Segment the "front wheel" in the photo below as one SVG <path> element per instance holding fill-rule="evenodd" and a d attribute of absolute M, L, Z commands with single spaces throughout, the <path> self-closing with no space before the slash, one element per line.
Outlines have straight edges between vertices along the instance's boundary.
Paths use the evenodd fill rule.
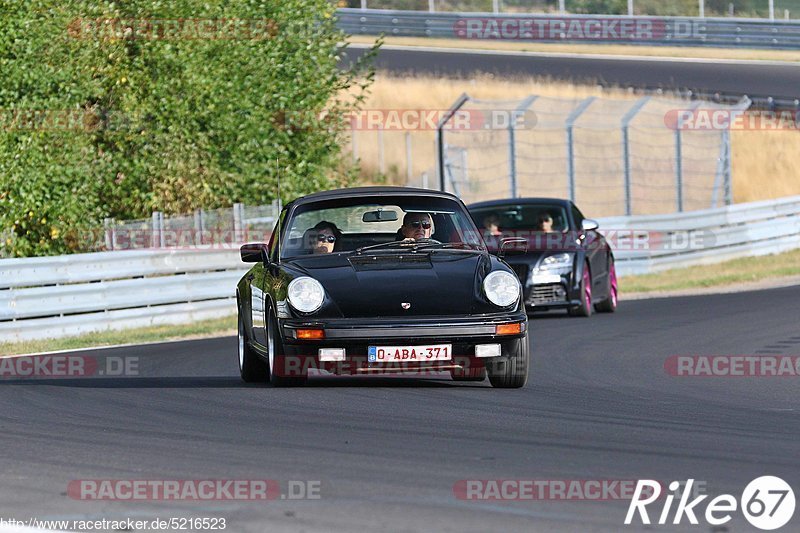
<path fill-rule="evenodd" d="M 618 303 L 618 283 L 613 259 L 611 259 L 609 264 L 608 287 L 609 293 L 607 299 L 595 306 L 595 309 L 599 312 L 612 313 L 616 311 Z"/>
<path fill-rule="evenodd" d="M 267 336 L 267 340 L 269 367 L 269 377 L 271 384 L 275 387 L 286 387 L 301 386 L 305 384 L 307 380 L 307 369 L 303 369 L 300 365 L 292 365 L 292 361 L 287 360 L 283 350 L 283 344 L 278 331 L 277 321 L 271 312 L 268 321 Z"/>
<path fill-rule="evenodd" d="M 268 368 L 264 361 L 253 351 L 249 344 L 245 329 L 244 320 L 239 312 L 238 319 L 238 357 L 240 374 L 243 381 L 250 383 L 263 383 L 267 381 L 269 377 Z"/>
<path fill-rule="evenodd" d="M 487 361 L 486 366 L 487 372 L 491 385 L 496 388 L 521 388 L 526 384 L 529 372 L 530 348 L 527 334 L 522 338 L 518 339 L 503 357 Z"/>
<path fill-rule="evenodd" d="M 592 303 L 592 282 L 590 269 L 587 262 L 584 266 L 579 292 L 581 304 L 568 310 L 569 316 L 588 317 L 592 315 L 593 306 Z"/>

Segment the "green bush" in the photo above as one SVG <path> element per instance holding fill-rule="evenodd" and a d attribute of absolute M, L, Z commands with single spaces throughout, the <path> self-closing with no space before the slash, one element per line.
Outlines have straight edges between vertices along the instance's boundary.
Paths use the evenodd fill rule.
<path fill-rule="evenodd" d="M 351 184 L 358 173 L 340 152 L 346 132 L 344 120 L 312 121 L 300 129 L 284 118 L 299 112 L 315 116 L 324 109 L 338 117 L 358 106 L 373 75 L 368 69 L 369 57 L 348 71 L 337 68 L 344 35 L 335 27 L 335 6 L 327 0 L 242 0 L 220 3 L 195 0 L 109 2 L 24 0 L 0 0 L 0 207 L 0 253 L 11 257 L 81 251 L 80 230 L 99 227 L 104 216 L 125 219 L 147 217 L 154 210 L 172 213 L 227 206 L 235 202 L 269 204 L 276 195 L 276 160 L 280 160 L 283 200 L 312 191 Z M 203 27 L 191 22 L 171 35 L 159 21 L 176 19 L 228 20 L 227 30 L 200 34 L 188 30 Z M 140 33 L 121 33 L 136 20 L 139 30 L 146 19 L 156 25 Z M 78 120 L 65 126 L 65 115 L 76 115 Z M 34 111 L 40 112 L 40 119 L 30 119 Z"/>

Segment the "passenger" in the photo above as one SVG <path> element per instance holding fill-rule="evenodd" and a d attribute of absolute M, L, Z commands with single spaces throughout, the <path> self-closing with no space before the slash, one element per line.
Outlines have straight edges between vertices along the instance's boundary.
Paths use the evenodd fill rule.
<path fill-rule="evenodd" d="M 434 231 L 433 222 L 431 215 L 427 213 L 411 212 L 405 215 L 403 219 L 403 223 L 401 227 L 398 231 L 398 240 L 409 239 L 430 239 Z"/>
<path fill-rule="evenodd" d="M 304 233 L 304 241 L 308 250 L 313 254 L 326 254 L 339 250 L 342 233 L 335 224 L 326 221 L 322 221 L 311 228 Z"/>
<path fill-rule="evenodd" d="M 483 223 L 485 231 L 483 235 L 494 237 L 502 236 L 502 233 L 499 227 L 499 217 L 495 213 L 484 218 Z"/>
<path fill-rule="evenodd" d="M 537 231 L 548 233 L 553 232 L 553 219 L 551 215 L 547 213 L 543 213 L 538 217 Z"/>

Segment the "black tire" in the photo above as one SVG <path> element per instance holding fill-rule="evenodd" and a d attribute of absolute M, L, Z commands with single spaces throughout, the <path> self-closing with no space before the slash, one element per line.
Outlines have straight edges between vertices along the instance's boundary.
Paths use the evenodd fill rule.
<path fill-rule="evenodd" d="M 249 341 L 245 330 L 244 321 L 240 310 L 238 314 L 238 357 L 240 374 L 243 381 L 249 383 L 264 383 L 268 381 L 269 377 L 269 373 L 268 366 L 249 345 Z"/>
<path fill-rule="evenodd" d="M 575 317 L 590 317 L 593 311 L 591 279 L 591 273 L 588 262 L 584 266 L 582 279 L 580 285 L 580 298 L 581 304 L 568 310 L 568 315 Z"/>
<path fill-rule="evenodd" d="M 307 374 L 296 376 L 284 376 L 279 372 L 275 372 L 271 365 L 285 366 L 284 351 L 281 337 L 277 331 L 277 322 L 271 310 L 268 317 L 267 337 L 269 365 L 269 369 L 268 373 L 271 384 L 275 387 L 293 387 L 305 385 L 307 378 Z"/>
<path fill-rule="evenodd" d="M 527 333 L 524 337 L 515 341 L 513 348 L 506 354 L 503 357 L 487 361 L 487 372 L 491 385 L 496 388 L 519 388 L 524 387 L 527 382 L 529 372 L 530 350 Z"/>
<path fill-rule="evenodd" d="M 607 298 L 603 301 L 595 305 L 595 309 L 599 312 L 604 313 L 612 313 L 616 311 L 618 304 L 618 287 L 614 261 L 612 257 L 609 263 L 609 274 L 607 284 L 608 282 L 609 293 Z"/>

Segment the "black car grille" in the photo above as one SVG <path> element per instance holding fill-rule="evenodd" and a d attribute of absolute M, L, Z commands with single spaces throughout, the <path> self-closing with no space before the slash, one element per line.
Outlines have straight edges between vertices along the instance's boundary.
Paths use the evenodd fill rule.
<path fill-rule="evenodd" d="M 525 264 L 514 264 L 510 265 L 519 278 L 524 287 L 527 282 L 528 274 L 529 270 L 529 266 Z"/>
<path fill-rule="evenodd" d="M 527 302 L 528 304 L 539 305 L 556 303 L 560 303 L 566 301 L 566 296 L 558 296 L 557 290 L 564 287 L 560 284 L 549 284 L 547 285 L 534 285 Z"/>

